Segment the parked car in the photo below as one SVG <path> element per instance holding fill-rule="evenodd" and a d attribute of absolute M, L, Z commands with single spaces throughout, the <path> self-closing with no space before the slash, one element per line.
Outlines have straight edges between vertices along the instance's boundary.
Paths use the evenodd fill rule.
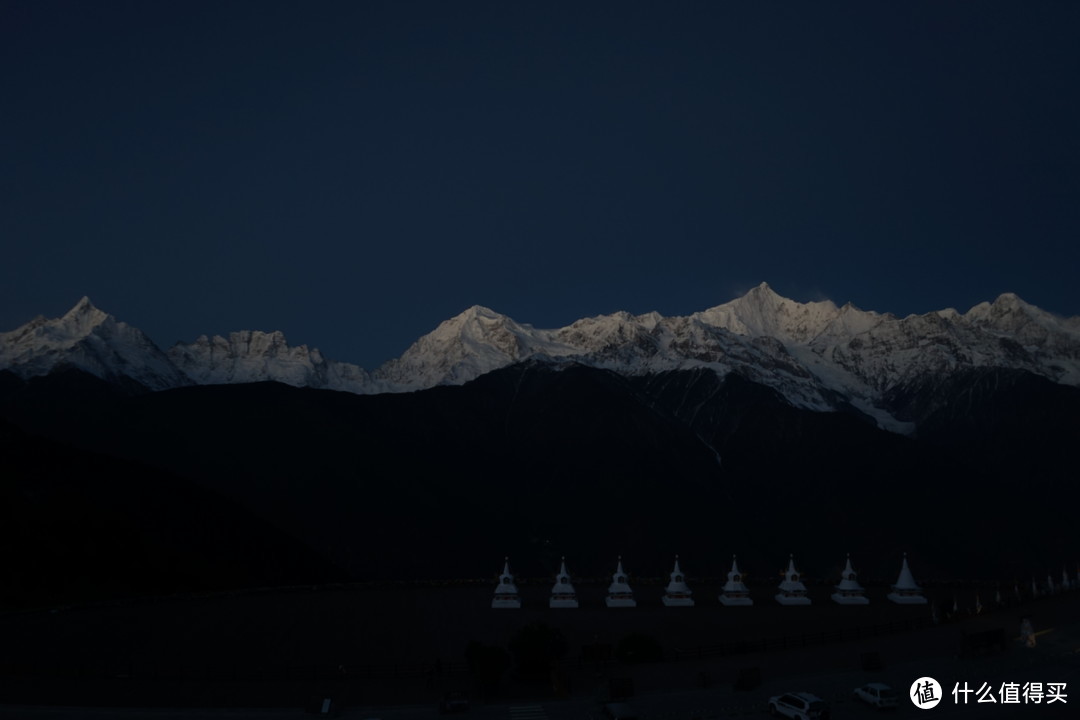
<path fill-rule="evenodd" d="M 768 707 L 770 714 L 780 717 L 786 717 L 795 720 L 827 720 L 830 716 L 828 705 L 820 698 L 809 693 L 799 692 L 774 696 L 769 699 Z"/>
<path fill-rule="evenodd" d="M 854 697 L 880 709 L 895 708 L 899 707 L 899 694 L 889 686 L 882 683 L 870 683 L 859 688 L 855 689 L 853 695 Z"/>

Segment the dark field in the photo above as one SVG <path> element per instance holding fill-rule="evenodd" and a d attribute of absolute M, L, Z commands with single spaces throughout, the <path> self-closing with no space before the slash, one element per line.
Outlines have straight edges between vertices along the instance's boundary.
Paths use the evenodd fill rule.
<path fill-rule="evenodd" d="M 659 604 L 663 586 L 638 584 L 638 609 L 608 609 L 602 605 L 607 584 L 579 584 L 580 610 L 549 610 L 546 605 L 549 583 L 521 586 L 525 607 L 520 611 L 490 609 L 493 585 L 422 587 L 297 589 L 156 600 L 120 605 L 12 614 L 0 617 L 0 703 L 231 706 L 299 706 L 312 694 L 331 692 L 364 703 L 432 702 L 449 688 L 478 694 L 463 659 L 470 640 L 504 647 L 523 626 L 540 621 L 561 631 L 569 648 L 554 687 L 551 678 L 521 679 L 511 670 L 492 697 L 554 697 L 596 686 L 608 677 L 635 677 L 639 691 L 676 689 L 704 681 L 731 682 L 740 667 L 756 666 L 767 676 L 800 667 L 857 668 L 865 651 L 880 651 L 885 662 L 961 650 L 961 631 L 1002 626 L 1013 638 L 1024 608 L 992 608 L 993 592 L 982 591 L 983 615 L 932 627 L 929 606 L 898 606 L 884 600 L 885 588 L 871 589 L 869 607 L 839 606 L 829 600 L 830 586 L 811 587 L 811 607 L 781 607 L 772 599 L 773 586 L 752 587 L 757 605 L 749 608 L 724 608 L 717 603 L 719 584 L 695 583 L 696 608 L 666 608 Z M 582 661 L 582 648 L 597 643 L 615 645 L 630 633 L 644 633 L 660 641 L 665 660 L 648 666 Z M 1034 601 L 1035 615 L 1053 606 L 1075 614 L 1080 592 Z M 974 606 L 974 590 L 933 589 L 930 593 L 950 606 L 955 593 L 963 610 Z M 741 641 L 751 644 L 743 652 L 707 654 L 709 646 Z M 698 647 L 706 648 L 706 657 L 696 657 Z"/>

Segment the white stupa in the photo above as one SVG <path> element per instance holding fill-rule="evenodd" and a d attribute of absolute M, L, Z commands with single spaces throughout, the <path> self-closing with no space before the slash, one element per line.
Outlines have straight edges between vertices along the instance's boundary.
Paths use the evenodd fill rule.
<path fill-rule="evenodd" d="M 897 604 L 927 604 L 927 600 L 923 594 L 922 589 L 917 585 L 909 568 L 906 557 L 904 552 L 902 567 L 896 583 L 892 587 L 892 591 L 887 595 L 888 599 Z"/>
<path fill-rule="evenodd" d="M 676 555 L 674 567 L 673 571 L 670 575 L 670 581 L 661 600 L 665 606 L 672 607 L 692 607 L 695 603 L 691 596 L 692 592 L 687 585 L 683 574 L 679 565 L 678 555 Z"/>
<path fill-rule="evenodd" d="M 806 595 L 807 590 L 794 566 L 793 555 L 789 555 L 789 566 L 779 587 L 780 592 L 775 597 L 778 602 L 783 605 L 810 605 L 812 600 Z"/>
<path fill-rule="evenodd" d="M 510 572 L 508 562 L 508 558 L 504 558 L 504 568 L 502 573 L 499 577 L 498 585 L 495 590 L 495 595 L 492 601 L 492 608 L 502 608 L 521 609 L 521 601 L 513 576 Z"/>
<path fill-rule="evenodd" d="M 857 575 L 853 569 L 848 554 L 845 567 L 842 572 L 840 583 L 835 586 L 835 592 L 831 596 L 832 600 L 838 604 L 851 605 L 864 605 L 869 604 L 869 600 L 866 596 L 865 589 L 857 582 Z"/>
<path fill-rule="evenodd" d="M 605 600 L 607 607 L 611 608 L 616 607 L 636 607 L 636 602 L 633 596 L 632 590 L 628 584 L 628 579 L 623 569 L 621 557 L 619 555 L 618 564 L 611 583 L 608 590 L 608 594 Z"/>
<path fill-rule="evenodd" d="M 753 606 L 753 601 L 749 594 L 749 590 L 743 581 L 742 576 L 737 566 L 736 558 L 733 554 L 733 560 L 731 569 L 727 575 L 727 581 L 722 588 L 723 592 L 719 596 L 719 602 L 725 606 Z"/>
<path fill-rule="evenodd" d="M 579 606 L 575 590 L 571 582 L 570 577 L 566 570 L 565 557 L 563 556 L 561 564 L 560 571 L 556 577 L 549 601 L 549 608 L 578 608 Z"/>

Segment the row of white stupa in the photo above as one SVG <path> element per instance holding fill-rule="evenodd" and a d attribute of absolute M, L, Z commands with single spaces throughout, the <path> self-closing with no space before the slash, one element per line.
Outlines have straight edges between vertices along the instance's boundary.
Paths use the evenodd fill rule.
<path fill-rule="evenodd" d="M 898 578 L 887 598 L 897 604 L 927 604 L 922 589 L 917 585 L 908 566 L 905 553 Z M 774 598 L 782 605 L 810 605 L 811 601 L 790 556 L 788 568 Z M 849 556 L 840 581 L 831 597 L 837 603 L 847 605 L 864 605 L 869 603 L 864 588 L 859 584 Z M 732 566 L 718 600 L 724 606 L 748 606 L 754 604 L 733 556 Z M 676 555 L 674 568 L 662 599 L 663 604 L 670 607 L 691 606 L 695 604 Z M 620 557 L 605 600 L 607 607 L 636 607 L 636 602 Z M 576 608 L 580 606 L 563 558 L 549 601 L 550 608 Z M 507 558 L 492 603 L 492 608 L 521 608 L 521 601 Z"/>

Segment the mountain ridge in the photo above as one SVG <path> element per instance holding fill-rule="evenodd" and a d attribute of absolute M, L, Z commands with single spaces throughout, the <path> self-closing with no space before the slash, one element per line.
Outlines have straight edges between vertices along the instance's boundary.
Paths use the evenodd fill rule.
<path fill-rule="evenodd" d="M 560 329 L 539 329 L 476 304 L 417 339 L 402 355 L 373 370 L 325 358 L 317 348 L 290 345 L 282 332 L 241 331 L 177 344 L 164 353 L 142 333 L 98 309 L 85 297 L 60 319 L 37 318 L 9 333 L 0 333 L 0 366 L 26 378 L 73 366 L 105 379 L 131 378 L 151 391 L 191 385 L 278 381 L 291 385 L 366 394 L 409 392 L 442 385 L 461 385 L 492 371 L 530 359 L 558 364 L 572 362 L 632 376 L 683 369 L 708 368 L 721 377 L 735 371 L 780 393 L 792 405 L 821 412 L 853 407 L 885 429 L 909 435 L 915 427 L 890 405 L 890 392 L 926 376 L 982 367 L 1024 370 L 1061 384 L 1080 386 L 1080 317 L 1062 318 L 1030 304 L 1010 292 L 961 313 L 952 308 L 903 317 L 859 309 L 850 302 L 839 307 L 830 300 L 802 303 L 782 297 L 764 282 L 742 296 L 688 316 L 634 315 L 623 311 L 580 319 Z"/>

